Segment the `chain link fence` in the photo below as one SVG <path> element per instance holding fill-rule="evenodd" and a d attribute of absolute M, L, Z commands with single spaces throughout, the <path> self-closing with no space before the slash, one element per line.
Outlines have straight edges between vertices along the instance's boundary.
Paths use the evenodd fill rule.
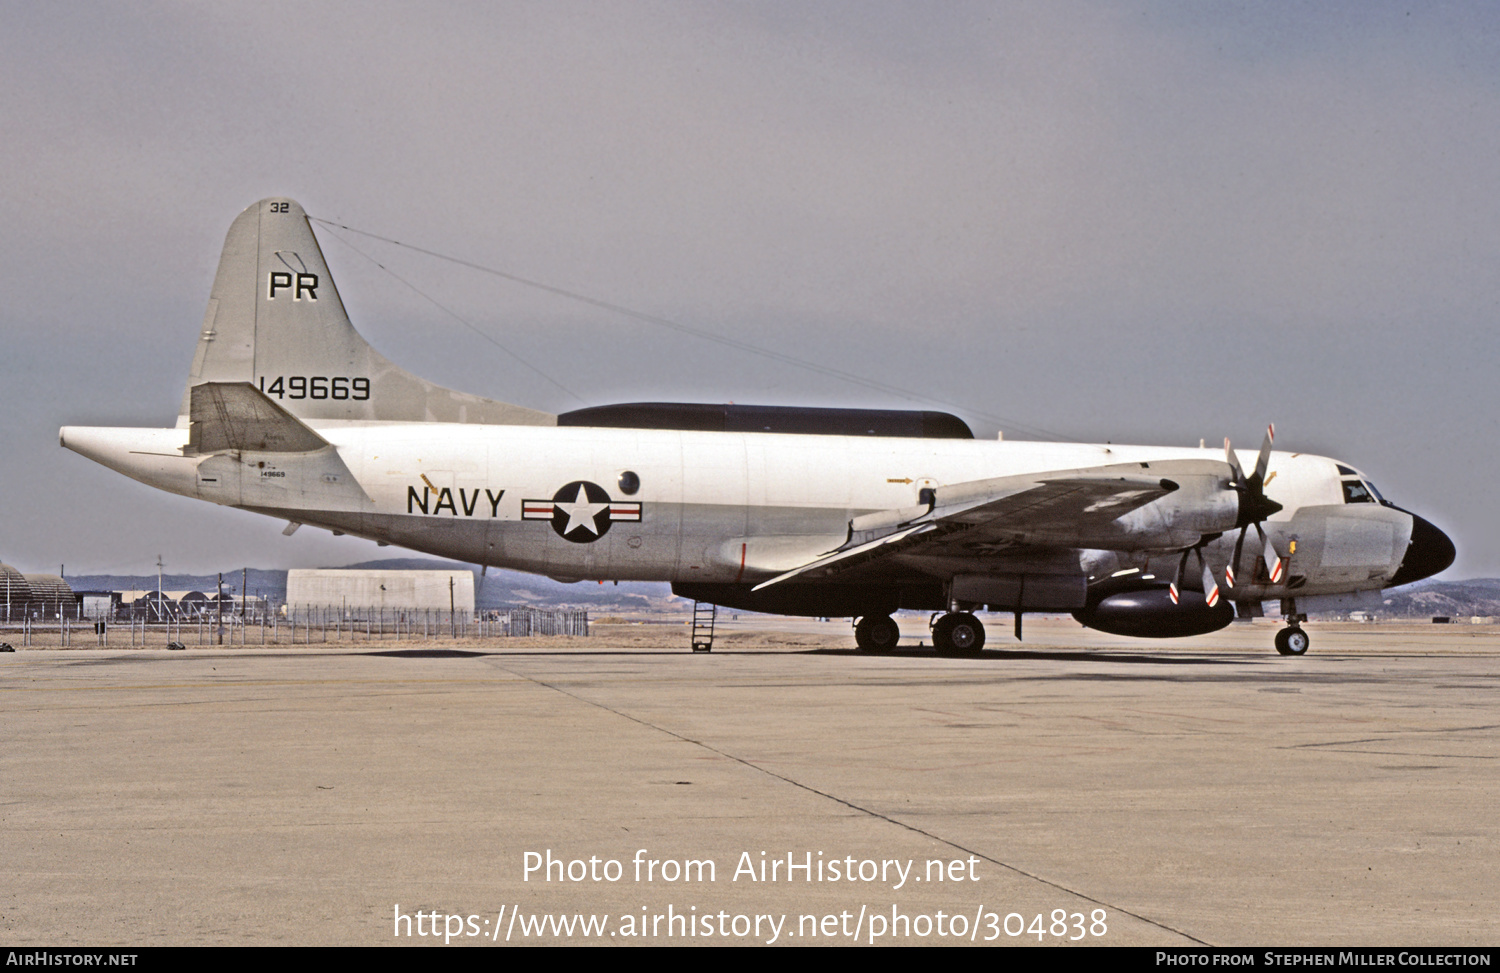
<path fill-rule="evenodd" d="M 170 617 L 162 621 L 128 616 L 115 621 L 78 618 L 28 619 L 0 626 L 0 642 L 19 648 L 81 648 L 115 646 L 177 648 L 214 645 L 239 646 L 377 642 L 478 641 L 514 637 L 590 636 L 590 622 L 587 610 L 514 608 L 469 613 L 435 609 L 360 609 L 329 605 L 247 615 L 225 614 L 221 619 L 210 615 Z"/>

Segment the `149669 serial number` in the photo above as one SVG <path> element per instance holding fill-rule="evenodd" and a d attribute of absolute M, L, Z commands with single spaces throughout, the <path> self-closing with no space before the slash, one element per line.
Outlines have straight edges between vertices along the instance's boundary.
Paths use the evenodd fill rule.
<path fill-rule="evenodd" d="M 276 376 L 268 385 L 266 376 L 261 376 L 259 382 L 260 388 L 266 395 L 295 400 L 309 399 L 318 400 L 346 400 L 363 401 L 370 399 L 370 379 L 365 377 L 293 376 Z"/>

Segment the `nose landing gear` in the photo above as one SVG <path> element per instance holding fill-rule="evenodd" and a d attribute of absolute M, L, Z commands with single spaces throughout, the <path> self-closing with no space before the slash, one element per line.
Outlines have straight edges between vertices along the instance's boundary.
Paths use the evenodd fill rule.
<path fill-rule="evenodd" d="M 1310 639 L 1308 635 L 1295 620 L 1289 626 L 1276 634 L 1275 645 L 1278 653 L 1283 655 L 1300 656 L 1305 654 L 1310 646 Z"/>

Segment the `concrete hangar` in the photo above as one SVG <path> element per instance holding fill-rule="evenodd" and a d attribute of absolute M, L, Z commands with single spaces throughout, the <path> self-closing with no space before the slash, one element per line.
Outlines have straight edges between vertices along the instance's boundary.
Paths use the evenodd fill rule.
<path fill-rule="evenodd" d="M 475 609 L 475 588 L 473 572 L 465 570 L 292 569 L 288 572 L 286 602 L 289 611 L 333 607 L 372 609 L 453 611 L 472 615 Z"/>
<path fill-rule="evenodd" d="M 0 620 L 9 621 L 30 618 L 57 618 L 64 614 L 76 616 L 79 599 L 71 587 L 61 576 L 46 574 L 23 574 L 10 565 L 0 563 Z"/>

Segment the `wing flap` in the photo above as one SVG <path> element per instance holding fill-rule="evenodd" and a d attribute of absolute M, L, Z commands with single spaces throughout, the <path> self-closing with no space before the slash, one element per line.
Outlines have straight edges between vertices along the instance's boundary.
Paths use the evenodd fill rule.
<path fill-rule="evenodd" d="M 886 556 L 906 546 L 915 538 L 925 540 L 927 536 L 941 529 L 943 525 L 928 522 L 905 528 L 864 543 L 844 547 L 830 554 L 756 585 L 751 591 L 757 591 L 809 573 L 821 571 L 831 573 Z"/>

